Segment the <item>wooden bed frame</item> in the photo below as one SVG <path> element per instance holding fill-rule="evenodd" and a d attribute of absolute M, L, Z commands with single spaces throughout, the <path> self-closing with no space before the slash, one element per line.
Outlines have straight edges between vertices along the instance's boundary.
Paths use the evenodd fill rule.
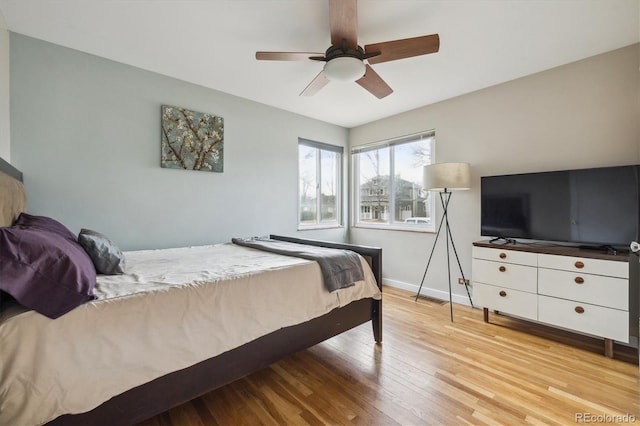
<path fill-rule="evenodd" d="M 322 316 L 298 325 L 283 328 L 236 348 L 182 370 L 171 373 L 115 396 L 89 412 L 71 415 L 63 415 L 48 423 L 48 425 L 115 425 L 134 424 L 223 386 L 261 369 L 296 352 L 310 347 L 359 325 L 371 321 L 375 342 L 382 342 L 382 301 L 366 298 L 336 309 Z M 271 235 L 273 239 L 324 247 L 352 250 L 362 255 L 370 265 L 379 288 L 382 282 L 382 250 L 377 248 L 330 242 Z M 22 173 L 0 158 L 0 170 L 22 181 Z"/>
<path fill-rule="evenodd" d="M 283 328 L 229 351 L 185 369 L 171 373 L 118 395 L 89 412 L 73 415 L 62 415 L 47 425 L 113 425 L 134 424 L 244 377 L 294 353 L 312 346 L 366 322 L 372 321 L 374 338 L 379 344 L 382 340 L 382 301 L 366 298 L 334 310 L 322 316 L 298 325 Z M 366 258 L 371 266 L 378 285 L 381 289 L 381 249 L 271 235 L 275 239 L 326 247 L 348 249 L 359 253 Z"/>

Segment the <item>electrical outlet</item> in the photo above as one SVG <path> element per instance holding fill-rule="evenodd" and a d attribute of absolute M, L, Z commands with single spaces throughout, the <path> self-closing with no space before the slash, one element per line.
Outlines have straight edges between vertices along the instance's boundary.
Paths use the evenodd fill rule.
<path fill-rule="evenodd" d="M 471 284 L 470 283 L 468 279 L 464 279 L 461 277 L 459 278 L 458 279 L 458 284 L 463 285 L 465 285 L 466 284 L 467 286 Z"/>

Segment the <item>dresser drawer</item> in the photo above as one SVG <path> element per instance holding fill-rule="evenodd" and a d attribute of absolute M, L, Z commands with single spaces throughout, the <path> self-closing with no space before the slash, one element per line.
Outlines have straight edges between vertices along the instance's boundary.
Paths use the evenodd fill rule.
<path fill-rule="evenodd" d="M 510 288 L 533 293 L 537 292 L 537 267 L 519 265 L 478 259 L 472 259 L 472 277 L 473 281 L 497 286 Z"/>
<path fill-rule="evenodd" d="M 536 294 L 529 293 L 508 288 L 493 286 L 474 282 L 473 289 L 473 300 L 476 305 L 520 317 L 533 320 L 537 320 L 537 298 Z"/>
<path fill-rule="evenodd" d="M 538 320 L 541 322 L 597 336 L 629 343 L 629 321 L 628 312 L 584 303 L 538 295 Z M 582 313 L 576 312 L 582 309 Z"/>
<path fill-rule="evenodd" d="M 539 268 L 538 273 L 538 294 L 562 298 L 626 311 L 629 307 L 628 292 L 628 279 L 581 273 Z"/>
<path fill-rule="evenodd" d="M 542 268 L 554 269 L 609 276 L 621 278 L 628 278 L 629 272 L 629 267 L 627 261 L 614 261 L 598 259 L 542 254 L 538 254 L 538 266 Z"/>
<path fill-rule="evenodd" d="M 505 250 L 498 248 L 490 248 L 473 246 L 472 255 L 473 258 L 518 264 L 532 266 L 537 266 L 537 254 L 528 252 L 519 251 Z"/>

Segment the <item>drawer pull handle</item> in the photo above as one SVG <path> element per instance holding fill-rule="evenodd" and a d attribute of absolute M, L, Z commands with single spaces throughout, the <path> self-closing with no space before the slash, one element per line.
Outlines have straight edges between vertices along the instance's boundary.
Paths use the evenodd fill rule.
<path fill-rule="evenodd" d="M 506 271 L 506 267 L 504 266 L 500 266 L 499 269 L 500 272 L 504 272 Z"/>
<path fill-rule="evenodd" d="M 579 269 L 581 269 L 585 267 L 584 263 L 580 261 L 576 261 L 575 263 L 575 267 Z"/>
<path fill-rule="evenodd" d="M 583 284 L 584 282 L 584 278 L 583 278 L 579 276 L 576 276 L 574 280 L 576 284 Z"/>
<path fill-rule="evenodd" d="M 500 291 L 499 294 L 501 297 L 506 297 L 507 293 L 504 291 Z"/>
<path fill-rule="evenodd" d="M 580 306 L 576 306 L 575 309 L 574 309 L 576 313 L 581 314 L 585 312 L 584 308 Z"/>
<path fill-rule="evenodd" d="M 505 259 L 507 257 L 506 253 L 501 252 L 499 255 L 499 256 L 501 259 Z"/>

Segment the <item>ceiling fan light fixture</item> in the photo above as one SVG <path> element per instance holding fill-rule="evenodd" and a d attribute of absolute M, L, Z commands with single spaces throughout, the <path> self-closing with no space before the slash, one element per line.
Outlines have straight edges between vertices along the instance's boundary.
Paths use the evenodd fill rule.
<path fill-rule="evenodd" d="M 353 82 L 358 80 L 365 75 L 366 66 L 363 61 L 357 58 L 349 56 L 341 57 L 334 58 L 326 62 L 324 66 L 324 72 L 327 78 L 332 81 Z"/>

